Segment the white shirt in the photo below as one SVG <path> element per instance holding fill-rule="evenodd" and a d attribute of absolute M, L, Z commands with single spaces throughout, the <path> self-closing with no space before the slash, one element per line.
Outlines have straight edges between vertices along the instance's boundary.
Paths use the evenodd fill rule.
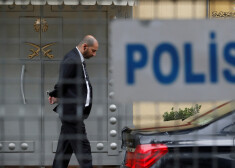
<path fill-rule="evenodd" d="M 87 95 L 85 107 L 89 106 L 90 98 L 90 90 L 87 78 L 84 67 L 84 66 L 82 63 L 83 69 L 83 70 L 86 82 L 87 90 Z M 78 51 L 82 62 L 84 62 L 84 57 L 83 56 L 77 47 L 76 48 Z"/>

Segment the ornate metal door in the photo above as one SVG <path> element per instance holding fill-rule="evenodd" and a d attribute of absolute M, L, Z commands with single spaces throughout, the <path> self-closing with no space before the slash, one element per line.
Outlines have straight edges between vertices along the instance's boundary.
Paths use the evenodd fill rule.
<path fill-rule="evenodd" d="M 113 83 L 110 77 L 112 70 L 109 66 L 108 45 L 108 26 L 110 18 L 120 17 L 125 17 L 124 8 L 109 7 L 103 6 L 68 6 L 64 5 L 58 6 L 52 6 L 46 5 L 42 6 L 30 5 L 25 6 L 5 6 L 0 8 L 0 95 L 0 165 L 34 165 L 38 166 L 51 165 L 55 152 L 61 124 L 57 114 L 52 111 L 55 105 L 49 105 L 46 90 L 52 90 L 58 79 L 59 64 L 65 54 L 75 47 L 78 43 L 85 35 L 90 34 L 94 35 L 99 41 L 99 49 L 96 57 L 87 61 L 87 68 L 91 82 L 93 86 L 93 106 L 89 118 L 85 121 L 88 139 L 90 139 L 94 165 L 115 165 L 120 164 L 120 141 L 119 131 L 126 122 L 122 117 L 120 112 L 131 117 L 124 111 L 133 112 L 129 107 L 116 104 L 113 99 L 114 94 L 112 90 Z M 70 163 L 77 165 L 77 160 L 73 157 Z"/>

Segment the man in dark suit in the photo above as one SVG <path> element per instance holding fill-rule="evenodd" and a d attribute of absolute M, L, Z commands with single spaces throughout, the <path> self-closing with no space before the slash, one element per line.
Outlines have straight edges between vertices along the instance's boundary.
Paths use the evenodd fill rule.
<path fill-rule="evenodd" d="M 91 147 L 86 135 L 86 131 L 84 123 L 84 119 L 88 117 L 91 109 L 92 103 L 92 88 L 88 76 L 84 59 L 88 59 L 96 55 L 96 51 L 98 50 L 98 42 L 92 35 L 86 35 L 76 48 L 72 49 L 68 54 L 66 54 L 60 66 L 59 79 L 58 83 L 55 86 L 53 91 L 49 93 L 49 103 L 52 104 L 59 102 L 54 111 L 58 112 L 60 118 L 62 123 L 61 130 L 56 153 L 53 164 L 53 168 L 67 168 L 71 157 L 72 153 L 74 153 L 79 163 L 81 168 L 91 168 L 92 164 Z"/>

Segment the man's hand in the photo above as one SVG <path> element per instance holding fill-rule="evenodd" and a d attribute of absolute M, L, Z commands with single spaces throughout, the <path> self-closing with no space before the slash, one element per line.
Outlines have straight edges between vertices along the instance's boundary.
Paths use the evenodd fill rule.
<path fill-rule="evenodd" d="M 58 102 L 58 99 L 56 97 L 52 97 L 50 95 L 48 99 L 50 104 L 54 104 Z"/>

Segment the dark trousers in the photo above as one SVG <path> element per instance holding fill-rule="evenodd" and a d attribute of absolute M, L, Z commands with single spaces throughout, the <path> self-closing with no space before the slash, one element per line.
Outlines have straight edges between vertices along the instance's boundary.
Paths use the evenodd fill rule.
<path fill-rule="evenodd" d="M 83 121 L 79 121 L 78 124 L 72 124 L 64 122 L 62 122 L 61 130 L 56 153 L 53 163 L 53 168 L 67 168 L 71 157 L 72 153 L 74 153 L 78 161 L 81 168 L 92 168 L 92 162 L 91 149 L 90 144 L 87 138 L 85 126 Z"/>

